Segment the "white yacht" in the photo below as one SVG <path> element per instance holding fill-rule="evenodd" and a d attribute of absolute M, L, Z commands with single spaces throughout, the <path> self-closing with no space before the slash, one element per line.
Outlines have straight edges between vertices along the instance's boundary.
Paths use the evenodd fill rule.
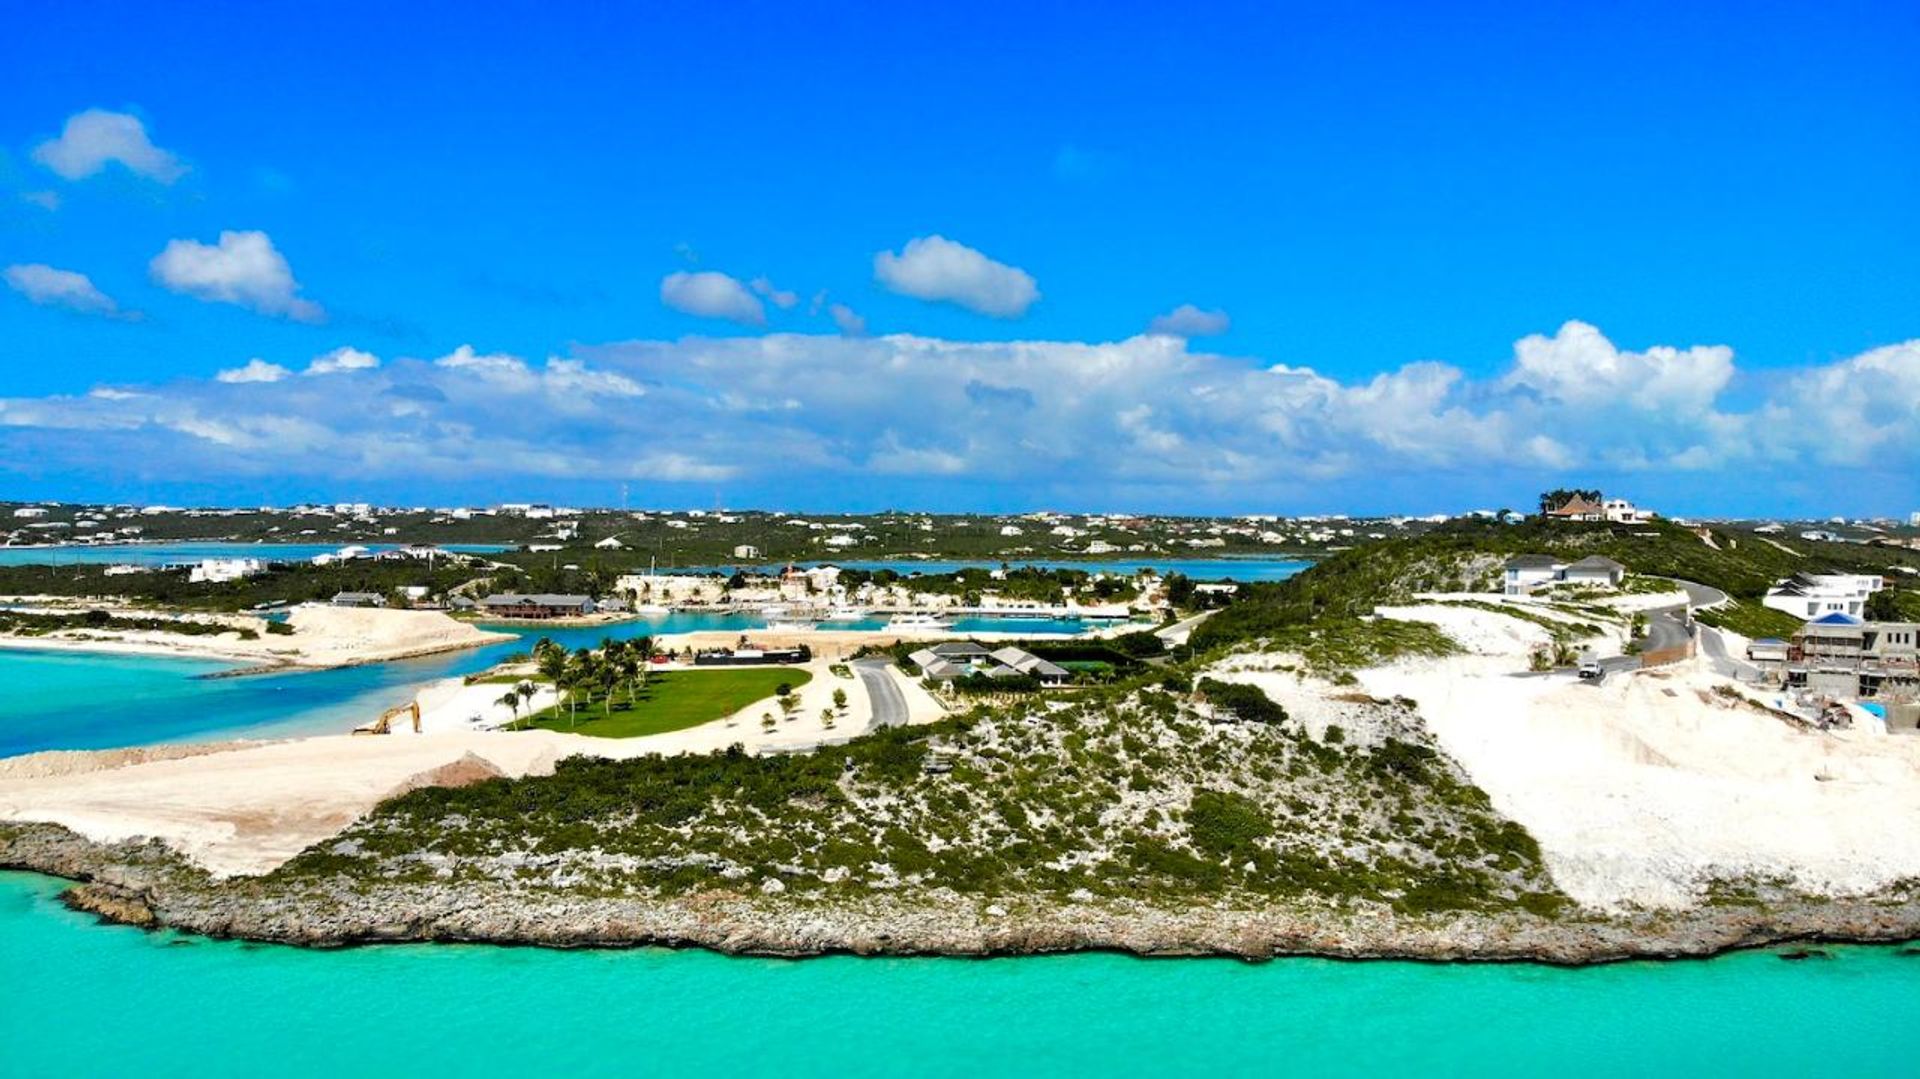
<path fill-rule="evenodd" d="M 884 628 L 888 630 L 920 630 L 949 628 L 952 622 L 934 614 L 903 613 L 894 615 Z"/>
<path fill-rule="evenodd" d="M 861 609 L 849 607 L 833 607 L 822 614 L 820 621 L 829 622 L 846 622 L 859 621 L 868 617 L 868 613 Z"/>

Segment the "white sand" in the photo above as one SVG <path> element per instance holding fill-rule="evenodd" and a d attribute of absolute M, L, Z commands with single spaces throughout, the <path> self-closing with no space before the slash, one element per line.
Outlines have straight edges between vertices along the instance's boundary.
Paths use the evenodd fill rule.
<path fill-rule="evenodd" d="M 254 630 L 259 636 L 243 640 L 238 634 L 192 635 L 154 631 L 73 630 L 42 636 L 0 638 L 0 647 L 104 652 L 220 659 L 250 664 L 326 668 L 397 659 L 467 648 L 508 639 L 511 635 L 484 631 L 439 612 L 372 608 L 341 608 L 317 605 L 295 608 L 287 618 L 293 634 L 268 634 L 265 621 L 247 616 L 192 616 L 194 621 L 213 621 Z M 155 612 L 126 612 L 151 616 Z"/>
<path fill-rule="evenodd" d="M 489 731 L 468 721 L 478 711 L 486 724 L 508 718 L 496 699 L 509 687 L 487 683 L 465 686 L 451 679 L 421 691 L 423 734 L 413 735 L 409 718 L 396 718 L 391 735 L 342 735 L 276 742 L 239 742 L 187 747 L 32 754 L 0 762 L 0 819 L 58 823 L 99 841 L 156 836 L 218 875 L 264 873 L 314 843 L 339 832 L 386 797 L 428 782 L 466 781 L 491 775 L 546 774 L 560 758 L 577 755 L 624 758 L 654 753 L 712 752 L 739 742 L 751 752 L 802 750 L 856 736 L 870 728 L 873 712 L 861 679 L 834 676 L 819 659 L 793 720 L 777 719 L 774 732 L 763 732 L 758 718 L 763 711 L 781 712 L 768 701 L 750 706 L 734 717 L 675 732 L 625 740 L 543 731 Z M 893 670 L 909 704 L 910 722 L 927 722 L 945 713 L 924 690 Z M 848 709 L 828 730 L 819 717 L 837 687 L 847 690 Z M 542 688 L 534 707 L 552 703 L 552 690 Z"/>
<path fill-rule="evenodd" d="M 1723 683 L 1699 660 L 1658 671 L 1611 676 L 1599 687 L 1580 684 L 1569 676 L 1518 676 L 1529 637 L 1500 616 L 1458 609 L 1443 621 L 1428 607 L 1382 612 L 1437 621 L 1479 656 L 1400 664 L 1359 673 L 1363 686 L 1374 695 L 1412 697 L 1437 738 L 1489 794 L 1498 810 L 1524 824 L 1541 842 L 1549 868 L 1562 888 L 1581 902 L 1601 907 L 1685 905 L 1697 899 L 1703 882 L 1714 876 L 1761 875 L 1791 878 L 1804 889 L 1831 894 L 1864 894 L 1920 872 L 1920 739 L 1859 731 L 1821 733 L 1799 730 L 1757 710 L 1721 700 L 1710 691 Z"/>

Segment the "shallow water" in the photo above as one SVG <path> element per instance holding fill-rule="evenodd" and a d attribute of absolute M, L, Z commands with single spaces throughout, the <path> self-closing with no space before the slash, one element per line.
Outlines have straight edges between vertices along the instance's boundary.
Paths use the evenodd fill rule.
<path fill-rule="evenodd" d="M 479 946 L 413 945 L 316 952 L 102 926 L 56 905 L 57 881 L 0 873 L 0 1058 L 11 1075 L 736 1075 L 1340 1075 L 1911 1076 L 1914 1038 L 1904 1015 L 1920 997 L 1920 961 L 1891 948 L 1835 948 L 1831 959 L 1789 963 L 1764 952 L 1674 964 L 1640 963 L 1576 970 L 1520 965 L 1454 966 L 1290 960 L 1254 965 L 1227 960 L 1137 960 L 1107 954 L 980 960 L 830 958 L 802 961 L 729 958 L 697 951 L 564 952 Z"/>
<path fill-rule="evenodd" d="M 419 687 L 434 680 L 482 671 L 545 636 L 568 648 L 593 647 L 603 640 L 711 630 L 747 633 L 765 626 L 764 618 L 749 614 L 674 613 L 600 626 L 486 626 L 517 635 L 514 640 L 460 652 L 341 669 L 225 678 L 203 677 L 232 667 L 220 662 L 144 656 L 0 649 L 0 757 L 49 749 L 83 749 L 244 737 L 283 737 L 344 732 L 411 698 Z M 1079 633 L 1091 624 L 1073 620 L 1043 621 L 960 619 L 953 633 L 1014 632 L 1035 636 Z M 875 619 L 847 628 L 877 628 L 883 621 Z"/>

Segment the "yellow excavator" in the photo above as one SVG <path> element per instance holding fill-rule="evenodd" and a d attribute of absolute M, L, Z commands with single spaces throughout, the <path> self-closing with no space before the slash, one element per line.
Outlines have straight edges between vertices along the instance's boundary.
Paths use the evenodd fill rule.
<path fill-rule="evenodd" d="M 353 735 L 385 735 L 392 732 L 392 724 L 395 719 L 403 715 L 410 715 L 413 730 L 416 734 L 421 732 L 421 712 L 417 700 L 405 705 L 389 709 L 381 715 L 377 721 L 354 728 Z"/>

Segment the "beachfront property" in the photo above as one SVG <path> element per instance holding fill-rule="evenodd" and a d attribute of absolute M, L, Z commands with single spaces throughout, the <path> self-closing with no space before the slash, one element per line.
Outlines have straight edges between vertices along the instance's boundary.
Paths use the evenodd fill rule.
<path fill-rule="evenodd" d="M 1585 587 L 1618 588 L 1622 584 L 1626 570 L 1624 565 L 1603 556 L 1591 555 L 1568 564 L 1550 556 L 1529 554 L 1514 557 L 1505 564 L 1503 594 L 1511 596 L 1526 595 L 1543 588 L 1562 583 Z"/>
<path fill-rule="evenodd" d="M 1868 596 L 1885 588 L 1885 578 L 1875 574 L 1799 573 L 1770 587 L 1761 601 L 1764 606 L 1802 619 L 1815 619 L 1827 614 L 1838 613 L 1858 618 L 1863 617 Z"/>
<path fill-rule="evenodd" d="M 784 648 L 765 648 L 749 644 L 743 638 L 739 647 L 711 649 L 697 652 L 693 659 L 694 666 L 741 666 L 794 665 L 808 663 L 812 658 L 811 648 L 805 644 Z"/>
<path fill-rule="evenodd" d="M 948 642 L 917 650 L 908 657 L 929 680 L 945 682 L 974 677 L 998 680 L 1026 677 L 1048 686 L 1066 684 L 1072 674 L 1067 669 L 1013 646 L 992 650 L 971 642 Z"/>
<path fill-rule="evenodd" d="M 574 594 L 537 594 L 505 593 L 486 597 L 481 602 L 482 610 L 491 617 L 539 620 L 581 617 L 593 614 L 597 607 L 591 597 Z"/>
<path fill-rule="evenodd" d="M 1837 698 L 1862 699 L 1879 698 L 1903 701 L 1920 699 L 1920 622 L 1869 622 L 1835 611 L 1806 623 L 1790 642 L 1782 671 L 1785 686 Z"/>

